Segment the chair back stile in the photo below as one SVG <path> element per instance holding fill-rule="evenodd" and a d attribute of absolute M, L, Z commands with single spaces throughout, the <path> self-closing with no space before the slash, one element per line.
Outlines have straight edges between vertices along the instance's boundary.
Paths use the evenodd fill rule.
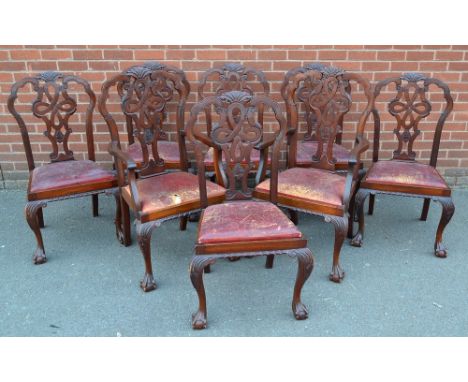
<path fill-rule="evenodd" d="M 279 105 L 266 96 L 254 96 L 247 92 L 234 90 L 215 96 L 206 97 L 192 108 L 190 117 L 186 125 L 187 137 L 193 144 L 196 158 L 200 187 L 200 195 L 203 208 L 207 206 L 206 187 L 203 147 L 210 147 L 223 153 L 226 161 L 225 166 L 219 161 L 215 162 L 216 172 L 220 174 L 226 187 L 226 200 L 243 200 L 252 198 L 252 190 L 248 184 L 248 175 L 253 166 L 251 156 L 254 146 L 258 144 L 262 138 L 263 130 L 258 120 L 258 114 L 266 108 L 273 112 L 278 127 L 273 131 L 274 139 L 270 140 L 272 147 L 271 186 L 270 201 L 276 204 L 277 198 L 277 191 L 279 158 L 282 140 L 285 135 L 286 123 Z M 214 108 L 217 118 L 217 122 L 210 133 L 201 123 L 197 123 L 200 113 L 210 110 L 210 114 Z"/>
<path fill-rule="evenodd" d="M 429 165 L 436 168 L 442 130 L 446 119 L 453 108 L 453 100 L 450 93 L 449 87 L 443 82 L 437 79 L 428 77 L 420 73 L 406 73 L 399 77 L 395 77 L 383 80 L 376 84 L 374 90 L 374 96 L 376 100 L 381 94 L 382 90 L 393 84 L 395 84 L 397 95 L 387 103 L 388 113 L 396 119 L 397 125 L 393 130 L 396 137 L 398 146 L 393 152 L 392 159 L 407 161 L 416 161 L 416 153 L 413 149 L 415 140 L 421 133 L 418 127 L 420 122 L 428 117 L 434 111 L 431 103 L 427 96 L 431 85 L 437 86 L 442 92 L 445 103 L 438 117 L 434 135 Z M 374 118 L 374 137 L 373 160 L 376 163 L 379 159 L 380 135 L 381 131 L 381 118 L 378 110 L 375 106 L 372 111 Z"/>
<path fill-rule="evenodd" d="M 41 73 L 36 76 L 24 78 L 13 85 L 8 101 L 8 109 L 17 122 L 21 133 L 29 170 L 31 171 L 35 168 L 35 164 L 28 129 L 21 112 L 17 110 L 16 103 L 20 91 L 28 85 L 32 86 L 35 97 L 31 104 L 31 114 L 45 124 L 46 129 L 43 133 L 50 142 L 53 151 L 49 154 L 50 162 L 57 162 L 75 159 L 74 154 L 69 145 L 69 140 L 72 130 L 69 119 L 77 112 L 79 98 L 71 94 L 69 85 L 76 84 L 81 86 L 88 99 L 88 103 L 85 115 L 85 128 L 87 144 L 87 153 L 88 159 L 94 161 L 95 157 L 93 134 L 93 113 L 96 102 L 96 97 L 89 84 L 85 79 L 71 75 L 67 75 L 57 72 L 50 71 Z"/>

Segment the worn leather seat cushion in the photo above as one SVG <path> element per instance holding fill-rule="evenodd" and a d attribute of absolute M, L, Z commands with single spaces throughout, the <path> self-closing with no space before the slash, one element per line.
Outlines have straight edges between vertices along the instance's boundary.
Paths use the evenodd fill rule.
<path fill-rule="evenodd" d="M 434 167 L 421 163 L 409 161 L 389 160 L 375 162 L 368 170 L 362 182 L 361 188 L 374 188 L 381 189 L 389 185 L 404 187 L 406 191 L 418 193 L 420 188 L 433 189 L 436 194 L 440 193 L 445 194 L 450 193 L 450 189 L 443 178 Z"/>
<path fill-rule="evenodd" d="M 104 169 L 93 161 L 89 160 L 71 160 L 52 163 L 36 168 L 31 172 L 29 192 L 36 198 L 40 198 L 44 194 L 48 194 L 56 192 L 62 195 L 66 195 L 83 192 L 90 191 L 94 189 L 103 189 L 116 186 L 116 179 L 112 171 Z"/>
<path fill-rule="evenodd" d="M 210 206 L 204 211 L 200 220 L 197 244 L 225 243 L 247 241 L 257 241 L 302 238 L 302 234 L 281 210 L 273 204 L 268 202 L 250 201 L 234 201 Z"/>
<path fill-rule="evenodd" d="M 197 176 L 183 171 L 171 172 L 137 180 L 137 185 L 139 197 L 142 205 L 142 211 L 143 215 L 148 215 L 152 219 L 169 215 L 178 211 L 181 212 L 199 208 L 200 206 L 199 182 Z M 225 188 L 207 180 L 207 192 L 209 202 L 221 202 L 224 200 Z M 122 194 L 129 205 L 133 204 L 130 192 L 129 186 L 122 187 Z"/>
<path fill-rule="evenodd" d="M 304 209 L 314 205 L 321 205 L 330 207 L 335 209 L 342 210 L 345 184 L 345 177 L 332 172 L 320 169 L 310 168 L 297 168 L 288 169 L 278 174 L 278 196 L 280 203 L 285 204 L 284 200 L 291 199 L 301 202 L 305 202 Z M 255 189 L 256 195 L 261 196 L 258 194 L 265 196 L 269 195 L 270 189 L 270 180 L 268 179 L 258 184 Z"/>

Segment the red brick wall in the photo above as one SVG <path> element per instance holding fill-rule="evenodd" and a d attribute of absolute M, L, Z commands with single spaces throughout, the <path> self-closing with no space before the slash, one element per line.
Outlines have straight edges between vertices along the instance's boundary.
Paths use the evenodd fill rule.
<path fill-rule="evenodd" d="M 463 177 L 468 175 L 468 46 L 272 46 L 245 46 L 0 46 L 0 162 L 6 179 L 16 184 L 23 183 L 27 175 L 27 165 L 17 125 L 7 110 L 6 103 L 12 83 L 26 76 L 47 70 L 53 70 L 80 75 L 89 81 L 98 96 L 102 82 L 130 66 L 149 60 L 155 60 L 182 68 L 186 73 L 192 87 L 188 108 L 196 101 L 196 86 L 200 73 L 213 66 L 220 65 L 225 62 L 234 61 L 263 70 L 270 82 L 273 98 L 280 101 L 279 89 L 285 72 L 291 68 L 315 61 L 332 64 L 347 70 L 359 72 L 372 82 L 408 71 L 419 71 L 446 81 L 450 86 L 455 104 L 454 110 L 448 119 L 443 133 L 438 166 L 452 184 L 464 182 Z M 106 150 L 109 137 L 106 126 L 97 110 L 94 119 L 97 160 L 110 165 L 111 159 Z M 395 145 L 391 131 L 393 127 L 390 119 L 384 119 L 384 132 L 381 145 L 382 157 L 389 158 Z M 421 160 L 429 160 L 431 133 L 422 133 L 415 148 Z M 74 141 L 74 152 L 83 157 L 85 137 L 77 131 Z M 49 147 L 43 143 L 32 146 L 40 160 L 46 160 Z M 344 145 L 351 147 L 352 134 L 344 134 Z M 44 139 L 41 133 L 43 128 L 35 125 L 36 137 Z M 368 138 L 372 140 L 372 127 L 370 123 L 367 130 Z M 420 127 L 431 129 L 433 121 Z M 371 156 L 371 149 L 365 154 L 368 160 Z"/>

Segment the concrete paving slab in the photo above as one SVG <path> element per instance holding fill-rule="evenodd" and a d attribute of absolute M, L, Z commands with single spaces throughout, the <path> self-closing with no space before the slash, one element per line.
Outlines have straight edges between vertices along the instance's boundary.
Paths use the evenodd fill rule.
<path fill-rule="evenodd" d="M 143 260 L 135 241 L 128 249 L 120 245 L 114 235 L 114 202 L 112 197 L 100 196 L 100 217 L 92 218 L 90 197 L 52 203 L 44 210 L 46 227 L 43 231 L 48 263 L 36 267 L 31 260 L 36 241 L 23 216 L 25 191 L 0 191 L 0 336 L 468 336 L 468 276 L 467 255 L 468 233 L 468 190 L 455 190 L 454 195 L 456 212 L 445 233 L 445 242 L 449 249 L 449 256 L 445 259 L 436 258 L 432 251 L 435 232 L 440 216 L 440 205 L 432 204 L 427 222 L 418 221 L 422 205 L 421 199 L 377 196 L 374 216 L 366 216 L 366 236 L 363 248 L 353 248 L 346 241 L 340 257 L 347 276 L 340 285 L 328 281 L 334 235 L 333 226 L 324 222 L 322 218 L 301 214 L 299 227 L 309 240 L 309 247 L 315 255 L 316 266 L 303 291 L 303 300 L 309 308 L 310 318 L 304 321 L 294 321 L 290 306 L 296 270 L 296 261 L 285 256 L 276 258 L 274 269 L 264 269 L 264 258 L 246 259 L 237 262 L 219 261 L 212 267 L 212 273 L 205 276 L 209 326 L 206 331 L 192 331 L 189 318 L 197 305 L 197 296 L 187 276 L 197 225 L 190 222 L 186 232 L 178 231 L 178 221 L 167 222 L 153 232 L 152 253 L 158 290 L 146 294 L 139 289 L 139 281 L 143 274 Z"/>

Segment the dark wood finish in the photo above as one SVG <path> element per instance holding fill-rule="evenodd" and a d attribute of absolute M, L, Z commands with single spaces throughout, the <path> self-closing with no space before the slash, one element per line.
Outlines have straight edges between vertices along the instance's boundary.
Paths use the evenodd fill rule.
<path fill-rule="evenodd" d="M 309 167 L 314 165 L 311 163 L 301 163 L 298 159 L 298 145 L 301 145 L 302 150 L 306 151 L 311 158 L 314 155 L 315 147 L 312 142 L 318 143 L 321 139 L 317 135 L 321 133 L 318 124 L 321 118 L 307 101 L 307 85 L 295 90 L 297 94 L 296 103 L 292 103 L 289 97 L 292 87 L 296 86 L 292 82 L 297 74 L 306 72 L 312 70 L 324 73 L 325 75 L 344 73 L 345 71 L 341 69 L 319 63 L 311 63 L 301 67 L 297 67 L 289 70 L 286 74 L 281 87 L 281 95 L 285 102 L 287 115 L 288 125 L 287 139 L 288 145 L 288 168 L 297 167 Z M 329 142 L 333 148 L 337 145 L 341 145 L 344 122 L 344 118 L 349 109 L 347 109 L 341 114 L 337 123 L 336 130 L 333 140 Z M 336 170 L 347 171 L 348 167 L 349 151 L 343 158 L 337 157 L 335 165 Z M 307 130 L 300 141 L 299 122 L 302 119 L 306 121 Z M 347 93 L 351 98 L 351 88 L 348 84 L 342 93 Z M 299 113 L 299 106 L 303 106 L 305 112 Z"/>
<path fill-rule="evenodd" d="M 91 195 L 93 217 L 98 215 L 98 193 L 111 192 L 117 184 L 115 177 L 112 172 L 101 169 L 95 162 L 95 156 L 93 134 L 93 112 L 96 101 L 95 95 L 87 81 L 79 77 L 50 71 L 41 73 L 36 76 L 25 78 L 13 84 L 8 101 L 8 110 L 14 117 L 18 124 L 22 138 L 30 174 L 27 195 L 28 202 L 25 208 L 26 219 L 36 238 L 37 246 L 33 258 L 34 264 L 41 264 L 47 261 L 42 237 L 40 229 L 44 227 L 43 214 L 42 210 L 49 202 L 65 199 Z M 28 120 L 35 118 L 45 124 L 44 134 L 51 143 L 51 151 L 49 155 L 51 163 L 36 167 L 27 124 L 24 117 L 28 113 Z M 86 98 L 87 106 L 84 116 L 84 129 L 86 134 L 87 152 L 88 160 L 76 161 L 69 140 L 72 130 L 78 123 L 73 124 L 69 121 L 75 114 L 81 101 L 82 104 Z M 30 112 L 25 111 L 23 105 L 17 108 L 17 101 L 22 91 L 29 86 L 36 95 L 31 104 Z"/>
<path fill-rule="evenodd" d="M 117 217 L 116 226 L 124 245 L 130 244 L 129 209 L 132 209 L 136 219 L 137 240 L 145 262 L 145 273 L 140 285 L 145 292 L 157 289 L 153 274 L 150 243 L 153 230 L 164 221 L 181 217 L 181 228 L 185 229 L 187 215 L 200 210 L 201 205 L 198 193 L 198 177 L 187 172 L 188 167 L 185 144 L 184 117 L 185 104 L 190 90 L 185 77 L 180 70 L 156 63 L 147 63 L 141 66 L 135 66 L 108 80 L 103 85 L 98 104 L 99 110 L 107 124 L 110 132 L 111 140 L 109 151 L 113 157 L 118 176 L 118 184 L 120 192 L 121 217 Z M 181 166 L 181 171 L 167 171 L 164 160 L 158 153 L 158 141 L 165 138 L 163 121 L 166 104 L 177 94 L 178 95 L 176 119 Z M 122 150 L 115 116 L 118 112 L 111 113 L 108 104 L 112 89 L 118 94 L 120 101 L 120 109 L 125 119 L 130 142 L 140 144 L 143 161 L 138 164 L 126 151 Z M 225 190 L 213 183 L 212 188 L 217 188 L 215 194 L 207 192 L 206 203 L 216 203 L 222 201 Z"/>
<path fill-rule="evenodd" d="M 128 142 L 135 150 L 124 150 L 120 147 L 120 138 L 118 129 L 114 120 L 109 125 L 113 145 L 123 151 L 125 155 L 136 166 L 135 177 L 142 177 L 149 176 L 174 169 L 188 170 L 189 165 L 185 143 L 184 122 L 185 105 L 190 92 L 190 86 L 182 70 L 153 61 L 148 61 L 141 65 L 132 66 L 105 84 L 106 93 L 101 96 L 98 103 L 98 107 L 101 113 L 108 113 L 105 104 L 110 96 L 109 91 L 114 88 L 119 97 L 122 110 L 125 117 L 125 127 L 128 138 Z M 131 233 L 129 217 L 129 206 L 121 199 L 120 204 L 121 215 L 116 220 L 119 241 L 126 246 L 131 245 Z M 167 108 L 170 103 L 176 103 L 176 128 L 177 142 L 168 142 L 165 127 L 167 116 Z M 166 162 L 159 152 L 159 142 L 176 145 L 179 159 Z M 185 230 L 187 217 L 181 217 L 181 230 Z"/>
<path fill-rule="evenodd" d="M 352 240 L 352 245 L 359 247 L 363 245 L 364 225 L 363 203 L 370 194 L 369 209 L 369 214 L 373 214 L 375 195 L 379 193 L 409 196 L 423 198 L 424 202 L 420 220 L 426 220 L 431 200 L 440 202 L 442 206 L 442 213 L 436 235 L 434 246 L 434 252 L 437 257 L 447 257 L 447 250 L 442 243 L 442 235 L 444 230 L 454 213 L 455 208 L 451 196 L 451 191 L 437 171 L 436 167 L 442 132 L 445 121 L 453 108 L 453 102 L 448 85 L 438 79 L 429 77 L 419 73 L 406 73 L 398 77 L 389 78 L 376 83 L 374 90 L 374 96 L 377 101 L 383 90 L 387 90 L 390 85 L 395 85 L 397 95 L 388 102 L 388 112 L 395 118 L 396 124 L 394 131 L 397 142 L 397 146 L 390 161 L 386 163 L 379 158 L 381 123 L 380 113 L 377 107 L 373 107 L 374 127 L 373 163 L 363 180 L 356 197 L 356 210 L 360 228 Z M 435 128 L 431 154 L 429 164 L 425 165 L 416 161 L 416 153 L 413 149 L 417 138 L 421 134 L 419 123 L 432 113 L 438 116 Z M 434 110 L 428 96 L 430 86 L 437 89 L 443 96 L 443 106 L 440 112 Z M 377 169 L 382 164 L 391 165 L 395 170 L 388 179 L 383 182 L 376 181 L 375 174 L 382 176 L 386 174 L 378 174 Z M 433 177 L 426 175 L 424 181 L 414 178 L 415 174 L 408 176 L 409 170 L 413 173 L 423 172 Z"/>
<path fill-rule="evenodd" d="M 289 156 L 293 160 L 289 161 L 290 166 L 294 165 L 295 147 L 297 140 L 299 104 L 304 104 L 310 129 L 306 138 L 317 140 L 316 151 L 311 153 L 310 168 L 291 167 L 279 174 L 278 195 L 279 204 L 292 210 L 324 216 L 326 222 L 332 223 L 335 228 L 335 240 L 332 269 L 329 279 L 338 283 L 345 276 L 338 259 L 345 236 L 349 233 L 349 208 L 353 208 L 353 198 L 360 179 L 361 155 L 370 145 L 363 135 L 365 126 L 373 107 L 373 96 L 369 82 L 357 74 L 344 71 L 338 68 L 320 65 L 312 65 L 308 67 L 295 69 L 288 73 L 282 91 L 288 110 Z M 355 144 L 347 164 L 347 171 L 344 179 L 337 174 L 338 170 L 337 161 L 334 156 L 333 145 L 341 132 L 343 117 L 352 107 L 351 87 L 352 82 L 358 85 L 366 100 L 365 109 L 361 112 L 356 133 Z M 263 199 L 267 198 L 268 180 L 255 188 L 254 196 Z M 336 202 L 336 194 L 338 185 L 340 189 L 339 203 Z M 292 212 L 291 216 L 297 223 L 297 212 Z M 336 185 L 332 190 L 327 183 L 331 181 Z M 311 121 L 314 115 L 313 127 Z M 311 179 L 306 183 L 304 179 Z"/>
<path fill-rule="evenodd" d="M 251 156 L 256 147 L 261 150 L 259 169 L 255 184 L 264 179 L 265 175 L 263 170 L 266 160 L 266 154 L 271 146 L 271 179 L 272 185 L 268 200 L 273 205 L 277 203 L 277 185 L 280 148 L 286 132 L 286 124 L 279 105 L 266 96 L 256 96 L 244 91 L 234 90 L 205 98 L 193 107 L 186 128 L 188 138 L 193 144 L 196 160 L 202 208 L 206 208 L 200 219 L 199 233 L 203 231 L 205 217 L 208 211 L 207 185 L 204 156 L 207 146 L 216 151 L 215 169 L 218 183 L 226 187 L 226 200 L 230 201 L 229 207 L 237 212 L 238 225 L 251 226 L 257 222 L 247 207 L 248 200 L 252 198 L 253 191 L 248 181 L 248 175 L 253 167 Z M 277 254 L 287 254 L 298 259 L 298 272 L 293 296 L 292 309 L 296 319 L 305 319 L 309 314 L 300 299 L 301 288 L 313 270 L 313 257 L 302 235 L 279 209 L 274 212 L 294 230 L 295 239 L 268 239 L 268 226 L 265 230 L 264 240 L 242 240 L 234 235 L 225 235 L 230 226 L 221 226 L 216 228 L 223 231 L 221 242 L 207 244 L 198 239 L 190 267 L 190 277 L 199 299 L 199 308 L 192 318 L 192 328 L 203 329 L 207 324 L 206 296 L 203 281 L 204 270 L 220 258 L 244 257 L 267 256 L 266 268 L 271 268 L 271 256 Z M 272 112 L 275 124 L 268 140 L 263 140 L 263 127 L 258 118 L 258 113 Z M 211 129 L 201 124 L 198 118 L 202 114 L 209 115 L 204 121 L 211 121 L 212 125 Z M 216 216 L 222 216 L 223 207 L 227 208 L 228 204 L 218 206 L 220 211 L 216 210 Z M 224 153 L 225 165 L 221 160 L 221 153 Z M 268 216 L 263 216 L 263 220 L 268 220 Z M 224 239 L 229 236 L 234 239 Z M 258 201 L 253 203 L 266 203 Z"/>
<path fill-rule="evenodd" d="M 202 74 L 198 86 L 198 96 L 199 102 L 208 96 L 206 95 L 219 95 L 231 91 L 241 91 L 249 93 L 251 95 L 262 95 L 269 96 L 270 86 L 263 72 L 257 69 L 243 66 L 239 63 L 231 62 L 233 63 L 227 63 L 220 67 L 210 69 Z M 205 170 L 212 174 L 215 170 L 216 154 L 214 151 L 211 161 L 205 156 Z M 211 112 L 207 110 L 205 114 L 206 120 L 206 127 L 209 133 L 213 127 Z M 263 127 L 263 112 L 261 105 L 257 116 L 259 124 Z M 253 169 L 257 169 L 259 164 L 259 160 L 252 160 Z"/>
<path fill-rule="evenodd" d="M 126 117 L 125 125 L 127 132 L 129 144 L 134 144 L 136 139 L 142 153 L 142 162 L 135 161 L 139 169 L 138 173 L 142 176 L 151 175 L 172 168 L 187 170 L 189 166 L 185 144 L 184 119 L 185 105 L 190 92 L 190 87 L 184 72 L 180 69 L 153 61 L 149 61 L 141 65 L 128 68 L 121 74 L 132 80 L 125 82 L 121 77 L 117 89 Z M 161 156 L 157 145 L 158 141 L 167 141 L 167 133 L 165 127 L 168 105 L 172 102 L 176 104 L 176 132 L 180 163 L 168 166 Z M 118 134 L 112 137 L 113 141 L 120 141 Z"/>

